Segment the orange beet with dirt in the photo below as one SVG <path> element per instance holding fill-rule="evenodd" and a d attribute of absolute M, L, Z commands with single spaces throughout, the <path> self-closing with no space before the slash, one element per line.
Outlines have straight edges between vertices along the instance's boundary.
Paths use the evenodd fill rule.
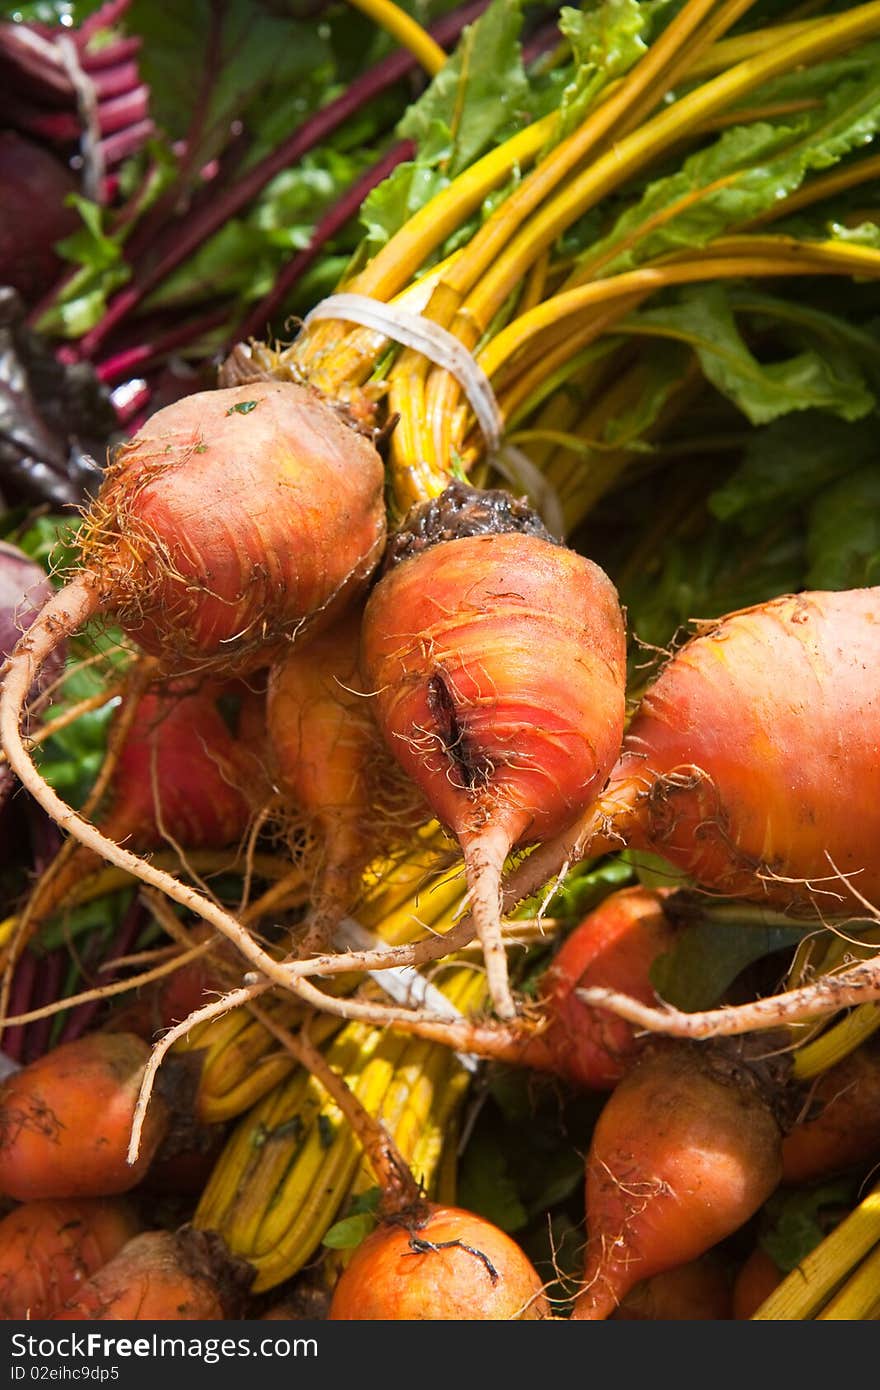
<path fill-rule="evenodd" d="M 231 1257 L 220 1237 L 211 1232 L 200 1232 L 186 1226 L 178 1231 L 147 1231 L 128 1242 L 113 1260 L 103 1266 L 55 1315 L 52 1320 L 134 1320 L 155 1321 L 178 1320 L 223 1320 L 242 1316 L 245 1296 L 253 1279 L 253 1269 L 241 1260 Z"/>
<path fill-rule="evenodd" d="M 93 1274 L 117 1254 L 142 1226 L 132 1207 L 121 1198 L 84 1198 L 67 1200 L 40 1200 L 22 1204 L 0 1220 L 0 1320 L 49 1318 Z"/>
<path fill-rule="evenodd" d="M 593 1132 L 586 1167 L 586 1215 L 587 1237 L 584 1286 L 572 1312 L 575 1319 L 600 1320 L 608 1317 L 637 1282 L 696 1259 L 735 1231 L 765 1202 L 781 1177 L 781 1129 L 755 1072 L 725 1049 L 669 1041 L 646 1051 L 611 1094 Z"/>
<path fill-rule="evenodd" d="M 817 591 L 784 596 L 718 620 L 676 652 L 645 695 L 627 731 L 622 754 L 597 805 L 552 844 L 543 846 L 511 881 L 512 897 L 524 896 L 552 878 L 564 861 L 619 848 L 622 842 L 658 853 L 709 890 L 795 908 L 818 908 L 826 915 L 858 910 L 847 882 L 873 904 L 880 899 L 880 689 L 874 676 L 880 667 L 880 587 L 834 592 Z"/>
<path fill-rule="evenodd" d="M 463 853 L 474 921 L 483 946 L 493 1003 L 501 1016 L 512 1016 L 499 923 L 499 882 L 506 856 L 514 846 L 532 844 L 557 833 L 596 798 L 619 751 L 624 719 L 625 633 L 616 590 L 604 572 L 589 560 L 541 535 L 510 530 L 441 540 L 398 558 L 373 590 L 366 606 L 362 634 L 362 669 L 367 688 L 374 693 L 376 718 L 392 753 L 425 796 L 433 812 L 455 836 Z M 454 486 L 437 503 L 438 514 L 447 496 L 458 496 Z"/>
<path fill-rule="evenodd" d="M 414 1225 L 403 1218 L 377 1228 L 357 1249 L 336 1285 L 329 1312 L 330 1320 L 531 1320 L 546 1317 L 549 1310 L 538 1274 L 518 1245 L 500 1229 L 474 1214 L 458 1208 L 430 1207 Z"/>
<path fill-rule="evenodd" d="M 786 1134 L 782 1150 L 784 1183 L 797 1185 L 832 1176 L 860 1166 L 870 1170 L 880 1157 L 880 1041 L 875 1036 L 822 1075 L 811 1089 L 804 1118 Z"/>
<path fill-rule="evenodd" d="M 169 1109 L 160 1096 L 155 1096 L 147 1113 L 144 1140 L 137 1163 L 129 1166 L 126 1156 L 135 1105 L 150 1049 L 140 1038 L 128 1033 L 94 1033 L 61 1045 L 8 1078 L 0 1088 L 0 1193 L 21 1200 L 115 1195 L 130 1190 L 139 1182 L 169 1127 Z"/>

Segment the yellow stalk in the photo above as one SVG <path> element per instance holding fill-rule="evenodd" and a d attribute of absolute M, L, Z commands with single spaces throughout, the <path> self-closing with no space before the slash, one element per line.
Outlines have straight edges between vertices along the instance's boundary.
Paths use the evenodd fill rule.
<path fill-rule="evenodd" d="M 419 23 L 390 0 L 349 0 L 350 4 L 365 14 L 413 55 L 429 75 L 434 76 L 445 63 L 447 56 L 444 50 Z"/>
<path fill-rule="evenodd" d="M 269 1031 L 244 1006 L 192 1029 L 173 1049 L 179 1053 L 199 1052 L 201 1063 L 198 1103 L 200 1117 L 211 1124 L 226 1121 L 252 1106 L 290 1074 L 296 1064 L 289 1053 L 280 1049 Z M 428 874 L 424 857 L 414 850 L 408 860 L 394 866 L 379 862 L 370 873 L 379 876 L 373 890 L 367 893 L 356 914 L 364 927 L 377 932 L 390 946 L 410 941 L 425 930 L 446 931 L 458 913 L 465 891 L 457 874 Z M 304 1016 L 303 1005 L 294 997 L 274 993 L 264 1007 L 286 1029 L 298 1025 Z M 310 1025 L 313 1040 L 320 1043 L 340 1029 L 342 1020 L 324 1013 Z M 326 986 L 332 994 L 348 994 L 358 987 L 362 977 L 355 974 L 334 976 Z M 436 860 L 438 850 L 445 844 L 435 825 L 420 837 L 427 857 Z"/>
<path fill-rule="evenodd" d="M 880 1240 L 880 1185 L 872 1190 L 868 1197 L 795 1268 L 759 1307 L 753 1316 L 753 1320 L 809 1320 L 820 1310 L 840 1286 L 847 1275 Z"/>
<path fill-rule="evenodd" d="M 475 234 L 459 261 L 434 292 L 425 314 L 453 332 L 467 347 L 474 349 L 534 261 L 546 252 L 559 235 L 581 212 L 570 213 L 569 188 L 580 183 L 595 167 L 613 167 L 625 142 L 619 136 L 656 104 L 689 57 L 749 7 L 753 0 L 732 0 L 722 6 L 714 24 L 699 35 L 699 28 L 714 6 L 707 0 L 691 0 L 627 77 L 615 85 L 575 131 L 553 149 Z M 451 442 L 445 423 L 452 416 L 461 391 L 458 383 L 447 371 L 432 369 L 423 359 L 421 371 L 428 372 L 427 406 L 430 417 L 439 422 L 440 432 L 434 435 L 433 454 L 440 462 L 449 458 Z M 571 177 L 590 155 L 595 157 L 584 175 Z M 558 223 L 553 221 L 552 210 L 558 206 L 569 209 Z M 604 157 L 601 152 L 613 136 L 614 143 Z M 413 461 L 399 454 L 402 467 Z M 563 184 L 562 193 L 551 196 Z"/>
<path fill-rule="evenodd" d="M 570 147 L 564 141 L 480 230 L 450 274 L 438 285 L 426 312 L 447 326 L 467 347 L 474 348 L 537 256 L 541 256 L 570 224 L 688 132 L 787 67 L 841 51 L 880 29 L 880 6 L 874 2 L 850 14 L 815 24 L 784 43 L 745 61 L 687 95 L 600 154 L 553 197 L 548 197 L 533 215 L 523 218 L 526 191 L 536 188 L 545 196 L 553 183 L 553 155 Z M 462 389 L 448 372 L 436 368 L 429 372 L 426 399 L 429 416 L 441 422 L 442 434 L 433 441 L 435 458 L 447 459 L 451 442 L 445 422 L 452 416 Z M 573 140 L 633 91 L 631 84 L 647 59 L 621 85 L 621 90 L 606 101 L 569 140 Z M 493 261 L 478 253 L 506 216 L 505 232 L 514 231 L 507 242 L 492 243 Z M 478 263 L 481 277 L 466 299 L 459 286 L 473 279 L 471 271 Z M 458 312 L 451 318 L 451 309 L 457 299 Z M 399 455 L 402 467 L 412 461 Z M 580 345 L 591 340 L 589 335 L 579 340 Z"/>
<path fill-rule="evenodd" d="M 865 1259 L 843 1287 L 817 1316 L 817 1320 L 868 1320 L 874 1318 L 880 1305 L 880 1245 L 877 1245 Z"/>
<path fill-rule="evenodd" d="M 513 171 L 532 162 L 550 137 L 559 119 L 555 112 L 526 127 L 477 161 L 455 179 L 453 183 L 412 216 L 401 230 L 375 255 L 367 266 L 345 286 L 346 290 L 387 302 L 404 289 L 432 252 L 450 236 Z M 310 332 L 297 353 L 295 343 L 293 351 L 298 362 L 311 360 L 312 336 Z"/>
<path fill-rule="evenodd" d="M 755 238 L 753 251 L 750 238 L 724 238 L 690 261 L 669 260 L 558 294 L 511 323 L 490 342 L 476 360 L 490 378 L 527 349 L 532 357 L 541 355 L 541 335 L 549 329 L 558 332 L 562 319 L 578 319 L 599 306 L 612 305 L 635 295 L 652 294 L 663 288 L 711 279 L 812 274 L 880 275 L 880 252 L 843 243 L 797 243 L 789 239 Z M 582 347 L 602 331 L 597 321 L 572 337 Z M 777 243 L 763 254 L 765 241 Z"/>
<path fill-rule="evenodd" d="M 300 1066 L 242 1119 L 212 1173 L 193 1218 L 196 1227 L 218 1230 L 232 1250 L 256 1265 L 255 1292 L 273 1287 L 294 1273 L 310 1257 L 355 1184 L 359 1192 L 375 1185 L 375 1175 L 367 1170 L 358 1141 L 323 1088 Z M 448 1122 L 463 1098 L 469 1077 L 452 1051 L 445 1047 L 351 1022 L 343 1028 L 326 1050 L 326 1060 L 371 1113 L 381 1118 L 405 1160 L 430 1190 Z M 464 967 L 453 970 L 440 986 L 451 1001 L 462 1008 L 479 1007 L 486 995 L 483 974 Z"/>
<path fill-rule="evenodd" d="M 745 225 L 749 228 L 759 227 L 800 210 L 804 207 L 826 199 L 857 185 L 880 177 L 880 155 L 861 159 L 855 163 L 814 178 L 773 207 Z"/>
<path fill-rule="evenodd" d="M 822 21 L 786 42 L 742 63 L 702 85 L 614 144 L 614 148 L 596 159 L 520 227 L 504 251 L 482 277 L 476 289 L 462 307 L 468 317 L 464 332 L 483 331 L 538 254 L 548 247 L 575 220 L 693 128 L 721 111 L 762 83 L 797 65 L 833 55 L 880 31 L 880 2 L 875 0 L 846 14 Z M 464 273 L 460 261 L 454 271 Z"/>
<path fill-rule="evenodd" d="M 816 26 L 822 20 L 812 19 L 794 23 L 770 25 L 754 32 L 718 41 L 709 50 L 697 55 L 687 68 L 686 77 L 688 81 L 698 81 L 724 71 L 765 51 L 768 47 L 784 43 Z"/>
<path fill-rule="evenodd" d="M 857 1007 L 812 1041 L 801 1045 L 794 1054 L 793 1075 L 799 1080 L 807 1080 L 816 1077 L 841 1061 L 871 1036 L 880 1026 L 880 1007 L 874 1003 L 868 1003 Z"/>

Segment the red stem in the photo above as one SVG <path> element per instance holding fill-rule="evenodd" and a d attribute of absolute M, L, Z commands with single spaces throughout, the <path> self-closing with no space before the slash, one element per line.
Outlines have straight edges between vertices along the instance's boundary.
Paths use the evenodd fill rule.
<path fill-rule="evenodd" d="M 391 173 L 398 164 L 413 157 L 415 147 L 412 141 L 401 141 L 392 147 L 379 162 L 366 171 L 342 196 L 317 224 L 307 247 L 300 251 L 276 278 L 272 291 L 253 309 L 226 345 L 230 348 L 234 343 L 265 332 L 275 312 L 296 284 L 318 257 L 327 241 L 337 234 L 356 213 L 369 193 Z"/>
<path fill-rule="evenodd" d="M 33 952 L 26 950 L 21 956 L 16 966 L 9 997 L 9 1016 L 16 1016 L 29 1010 L 37 975 L 37 961 Z M 15 1061 L 21 1062 L 23 1057 L 26 1025 L 16 1025 L 4 1030 L 0 1024 L 0 1033 L 3 1051 Z"/>
<path fill-rule="evenodd" d="M 141 343 L 120 351 L 96 366 L 96 372 L 100 380 L 106 384 L 110 384 L 126 377 L 132 372 L 190 342 L 223 323 L 228 313 L 228 306 L 202 316 L 196 320 L 185 323 L 150 342 Z"/>
<path fill-rule="evenodd" d="M 244 175 L 237 185 L 186 218 L 175 228 L 173 242 L 152 268 L 139 274 L 111 301 L 103 318 L 79 343 L 79 356 L 91 358 L 122 318 L 138 305 L 145 296 L 208 238 L 256 197 L 275 176 L 328 137 L 347 119 L 368 102 L 391 86 L 415 67 L 416 61 L 409 52 L 399 50 L 353 81 L 337 99 L 313 114 L 291 136 Z M 472 0 L 469 4 L 438 22 L 430 31 L 437 41 L 444 45 L 454 42 L 463 27 L 482 12 L 487 0 Z"/>
<path fill-rule="evenodd" d="M 123 94 L 138 87 L 140 83 L 140 76 L 137 64 L 131 61 L 112 66 L 97 72 L 91 77 L 98 101 L 104 101 L 112 97 Z"/>
<path fill-rule="evenodd" d="M 55 1002 L 61 986 L 68 954 L 64 948 L 57 948 L 46 955 L 41 962 L 37 987 L 32 996 L 30 1008 L 39 1008 Z M 23 1028 L 25 1036 L 23 1052 L 23 1059 L 27 1064 L 44 1055 L 49 1046 L 55 1016 L 49 1015 L 42 1019 L 34 1020 Z"/>
<path fill-rule="evenodd" d="M 155 123 L 150 119 L 145 119 L 99 142 L 105 166 L 110 166 L 118 163 L 141 148 L 147 139 L 155 133 Z"/>
<path fill-rule="evenodd" d="M 105 954 L 108 963 L 127 955 L 133 948 L 145 924 L 146 914 L 142 904 L 135 899 L 124 916 L 114 937 Z M 68 1042 L 80 1037 L 88 1030 L 105 1001 L 96 999 L 84 1003 L 70 1010 L 59 1037 L 59 1042 Z M 119 978 L 121 972 L 118 968 L 101 971 L 99 984 L 111 984 Z"/>
<path fill-rule="evenodd" d="M 149 117 L 149 102 L 150 88 L 143 84 L 108 100 L 99 102 L 97 113 L 101 137 L 109 136 L 145 120 Z"/>

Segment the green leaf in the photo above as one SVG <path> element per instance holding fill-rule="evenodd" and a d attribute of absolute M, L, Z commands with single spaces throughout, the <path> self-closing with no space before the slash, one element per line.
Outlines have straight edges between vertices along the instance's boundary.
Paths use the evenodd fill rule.
<path fill-rule="evenodd" d="M 509 1168 L 507 1155 L 491 1134 L 479 1134 L 470 1142 L 460 1166 L 459 1179 L 459 1202 L 465 1208 L 485 1217 L 506 1232 L 513 1232 L 524 1226 L 529 1216 L 517 1192 L 517 1187 Z"/>
<path fill-rule="evenodd" d="M 328 39 L 316 23 L 296 20 L 292 15 L 274 14 L 258 0 L 191 0 L 183 7 L 171 0 L 133 0 L 126 16 L 126 28 L 143 39 L 139 62 L 143 79 L 150 85 L 152 115 L 170 139 L 190 138 L 189 163 L 197 168 L 216 155 L 227 140 L 230 124 L 247 116 L 251 134 L 259 134 L 263 121 L 253 118 L 255 106 L 264 112 L 279 100 L 296 92 L 302 103 L 300 118 L 311 108 L 310 88 L 313 81 L 327 83 L 332 71 L 332 54 Z M 259 158 L 260 149 L 251 149 L 250 158 Z"/>
<path fill-rule="evenodd" d="M 664 341 L 662 344 L 648 344 L 642 355 L 643 368 L 638 397 L 631 401 L 625 414 L 608 420 L 602 434 L 602 444 L 616 448 L 633 448 L 659 416 L 672 395 L 685 382 L 691 358 L 689 351 L 684 347 Z"/>
<path fill-rule="evenodd" d="M 768 1200 L 762 1212 L 762 1229 L 757 1242 L 783 1273 L 788 1273 L 799 1265 L 849 1211 L 857 1197 L 858 1179 L 850 1177 L 815 1186 L 790 1190 L 782 1189 Z"/>
<path fill-rule="evenodd" d="M 661 331 L 693 347 L 706 378 L 741 410 L 753 424 L 764 424 L 792 411 L 823 409 L 846 420 L 856 420 L 871 412 L 875 399 L 852 355 L 827 343 L 824 353 L 811 348 L 783 361 L 761 362 L 748 347 L 738 326 L 724 285 L 710 284 L 684 291 L 673 303 L 632 315 L 626 322 L 644 326 L 649 331 Z"/>
<path fill-rule="evenodd" d="M 40 946 L 48 952 L 68 944 L 81 936 L 96 934 L 102 931 L 110 932 L 117 927 L 134 899 L 134 889 L 125 889 L 67 910 L 51 919 L 39 930 Z"/>
<path fill-rule="evenodd" d="M 810 587 L 821 589 L 845 589 L 880 585 L 880 469 L 873 463 L 850 474 L 818 494 L 810 510 L 807 538 L 809 565 L 807 581 Z"/>
<path fill-rule="evenodd" d="M 63 582 L 63 573 L 77 562 L 79 554 L 76 538 L 80 522 L 61 515 L 49 514 L 34 516 L 24 531 L 16 532 L 14 538 L 15 544 L 56 578 L 59 585 Z"/>
<path fill-rule="evenodd" d="M 546 906 L 545 915 L 552 918 L 567 918 L 579 920 L 612 891 L 633 881 L 632 869 L 620 856 L 603 860 L 599 865 L 589 862 L 574 869 L 551 897 Z M 543 895 L 537 895 L 523 903 L 512 915 L 517 919 L 534 917 L 543 899 Z"/>
<path fill-rule="evenodd" d="M 556 138 L 561 139 L 576 127 L 609 82 L 624 75 L 647 50 L 645 35 L 648 29 L 647 7 L 634 0 L 601 0 L 589 9 L 574 9 L 565 5 L 560 11 L 559 28 L 570 42 L 574 61 L 574 71 L 559 100 L 560 122 Z"/>
<path fill-rule="evenodd" d="M 74 721 L 58 731 L 35 751 L 35 758 L 46 781 L 77 809 L 84 801 L 103 762 L 109 725 L 119 701 L 118 695 L 97 708 L 79 714 Z M 46 718 L 55 718 L 69 706 L 102 693 L 112 676 L 108 668 L 123 659 L 122 634 L 115 628 L 101 633 L 92 631 L 70 643 L 69 669 Z M 105 657 L 101 663 L 76 665 L 79 658 L 95 656 L 99 652 Z"/>
<path fill-rule="evenodd" d="M 773 952 L 794 946 L 802 938 L 801 928 L 742 926 L 705 922 L 683 928 L 672 950 L 659 956 L 651 967 L 650 978 L 663 1000 L 677 1008 L 690 1011 L 714 1007 L 740 972 L 753 962 Z"/>
<path fill-rule="evenodd" d="M 449 131 L 451 146 L 444 160 L 445 172 L 452 178 L 497 143 L 500 133 L 517 121 L 526 105 L 529 86 L 523 66 L 519 38 L 522 22 L 522 0 L 494 0 L 480 18 L 465 29 L 454 52 L 435 77 L 423 96 L 409 108 L 398 125 L 398 135 L 415 140 L 421 149 L 438 125 Z"/>
<path fill-rule="evenodd" d="M 349 1215 L 357 1215 L 367 1213 L 376 1213 L 382 1196 L 382 1189 L 376 1185 L 356 1195 L 352 1200 L 349 1207 Z"/>
<path fill-rule="evenodd" d="M 876 457 L 876 423 L 872 420 L 850 425 L 814 411 L 776 421 L 753 435 L 745 448 L 742 462 L 725 483 L 711 494 L 709 504 L 712 513 L 723 520 L 735 520 L 740 528 L 750 534 L 755 534 L 767 525 L 788 515 L 842 475 L 868 465 Z"/>
<path fill-rule="evenodd" d="M 419 157 L 414 160 L 405 162 L 371 192 L 361 206 L 360 221 L 366 233 L 366 252 L 372 256 L 406 223 L 413 214 L 449 185 L 450 180 L 446 172 L 436 166 L 433 156 Z"/>
<path fill-rule="evenodd" d="M 668 252 L 702 247 L 722 233 L 779 206 L 779 202 L 800 187 L 809 172 L 830 168 L 846 155 L 869 142 L 880 127 L 880 51 L 874 46 L 875 55 L 858 77 L 809 93 L 819 107 L 775 122 L 759 121 L 730 128 L 704 149 L 689 157 L 675 172 L 650 183 L 636 203 L 620 216 L 610 233 L 581 253 L 589 262 L 601 259 L 603 274 L 619 273 Z"/>
<path fill-rule="evenodd" d="M 620 857 L 622 861 L 631 865 L 641 885 L 649 889 L 676 887 L 685 886 L 688 880 L 684 872 L 659 855 L 639 850 L 625 850 Z"/>
<path fill-rule="evenodd" d="M 376 1219 L 372 1216 L 363 1214 L 345 1218 L 337 1222 L 329 1228 L 322 1240 L 323 1245 L 332 1249 L 352 1249 L 360 1245 L 376 1226 Z"/>

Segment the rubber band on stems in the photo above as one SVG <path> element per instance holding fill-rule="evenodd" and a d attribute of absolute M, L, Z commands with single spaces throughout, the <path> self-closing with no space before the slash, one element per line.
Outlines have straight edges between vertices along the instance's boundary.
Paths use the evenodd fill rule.
<path fill-rule="evenodd" d="M 563 528 L 562 509 L 554 490 L 539 471 L 521 451 L 502 445 L 504 418 L 489 379 L 470 352 L 452 333 L 420 315 L 363 295 L 352 293 L 338 293 L 325 298 L 307 314 L 303 322 L 304 329 L 314 321 L 335 319 L 354 323 L 381 333 L 391 340 L 418 352 L 453 376 L 464 391 L 485 441 L 488 461 L 514 486 L 522 486 L 530 495 L 550 530 L 561 537 Z"/>

